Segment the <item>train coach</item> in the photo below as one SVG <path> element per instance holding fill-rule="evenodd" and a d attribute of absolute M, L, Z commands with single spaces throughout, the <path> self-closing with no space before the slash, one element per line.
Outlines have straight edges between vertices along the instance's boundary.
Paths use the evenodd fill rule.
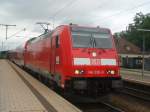
<path fill-rule="evenodd" d="M 92 92 L 100 93 L 104 93 L 113 89 L 121 87 L 121 78 L 119 70 L 119 61 L 117 53 L 115 46 L 113 37 L 110 30 L 105 28 L 95 27 L 86 27 L 75 25 L 61 25 L 52 31 L 35 38 L 31 39 L 27 41 L 22 52 L 22 58 L 19 58 L 20 62 L 23 63 L 23 66 L 41 75 L 44 79 L 48 80 L 51 86 L 65 90 L 81 91 L 87 93 L 94 93 Z"/>

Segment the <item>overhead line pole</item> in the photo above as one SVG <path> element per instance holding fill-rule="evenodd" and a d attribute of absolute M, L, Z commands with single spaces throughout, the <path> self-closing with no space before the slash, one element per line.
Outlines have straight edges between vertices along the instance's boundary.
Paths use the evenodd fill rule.
<path fill-rule="evenodd" d="M 6 27 L 6 41 L 7 39 L 8 35 L 7 37 L 8 31 L 8 27 L 11 26 L 17 26 L 15 25 L 4 24 L 0 24 L 2 26 Z"/>

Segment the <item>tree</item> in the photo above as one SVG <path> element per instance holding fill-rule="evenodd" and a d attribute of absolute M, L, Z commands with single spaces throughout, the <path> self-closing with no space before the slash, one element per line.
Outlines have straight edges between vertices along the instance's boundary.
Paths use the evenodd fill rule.
<path fill-rule="evenodd" d="M 149 51 L 150 53 L 150 32 L 141 32 L 136 29 L 150 29 L 150 14 L 148 14 L 144 15 L 143 13 L 139 12 L 138 14 L 137 12 L 133 20 L 133 23 L 129 24 L 128 27 L 127 31 L 118 32 L 120 33 L 118 34 L 122 37 L 126 37 L 127 40 L 133 43 L 138 46 L 142 49 L 142 42 L 144 36 L 146 41 L 145 44 L 146 51 Z"/>

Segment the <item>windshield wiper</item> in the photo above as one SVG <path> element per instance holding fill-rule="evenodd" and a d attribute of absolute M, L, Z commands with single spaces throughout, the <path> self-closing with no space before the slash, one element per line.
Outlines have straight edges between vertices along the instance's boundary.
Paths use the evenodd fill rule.
<path fill-rule="evenodd" d="M 97 47 L 96 46 L 96 41 L 94 37 L 93 39 L 93 48 Z"/>
<path fill-rule="evenodd" d="M 93 39 L 91 38 L 90 37 L 89 48 L 93 47 Z"/>
<path fill-rule="evenodd" d="M 92 47 L 95 48 L 96 46 L 96 41 L 92 34 L 91 35 L 91 39 L 90 40 L 92 43 Z"/>

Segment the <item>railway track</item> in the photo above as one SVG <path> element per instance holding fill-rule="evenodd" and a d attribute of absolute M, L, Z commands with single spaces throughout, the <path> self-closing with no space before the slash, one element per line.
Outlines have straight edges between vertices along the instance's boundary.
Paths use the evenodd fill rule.
<path fill-rule="evenodd" d="M 119 108 L 116 107 L 109 104 L 105 102 L 100 102 L 96 103 L 82 103 L 74 104 L 84 112 L 125 112 Z"/>
<path fill-rule="evenodd" d="M 150 100 L 150 88 L 148 86 L 136 84 L 131 82 L 125 82 L 124 90 L 119 93 L 124 94 L 128 95 L 127 96 L 131 95 L 129 96 L 133 97 L 137 99 L 139 99 L 144 102 L 146 102 L 144 101 L 149 102 Z M 84 112 L 124 112 L 124 111 L 120 109 L 121 107 L 118 108 L 118 105 L 117 107 L 112 105 L 114 103 L 101 102 L 91 103 L 86 102 L 82 103 L 78 103 L 74 104 L 75 103 L 72 103 Z M 121 100 L 120 98 L 119 103 Z M 126 112 L 130 112 L 129 111 L 126 111 Z M 132 108 L 132 107 L 133 106 L 129 107 Z M 132 112 L 134 111 L 130 111 L 131 112 Z"/>
<path fill-rule="evenodd" d="M 122 91 L 122 93 L 132 96 L 145 101 L 150 102 L 150 93 L 142 90 L 132 88 L 128 87 L 125 87 L 125 90 Z"/>
<path fill-rule="evenodd" d="M 71 102 L 73 101 L 71 100 L 75 100 L 71 98 L 72 99 L 68 99 L 67 97 L 67 100 L 73 104 L 84 112 L 125 112 L 119 108 L 112 105 L 108 103 L 104 102 L 97 102 L 96 100 L 96 102 L 92 100 L 93 101 L 89 100 L 91 101 L 87 100 L 87 102 L 84 98 L 80 100 L 84 101 L 81 103 L 80 101 L 80 104 L 77 99 L 77 101 L 78 103 L 73 102 L 75 101 Z M 33 77 L 37 78 L 38 80 L 38 77 L 35 77 L 33 73 L 31 73 Z M 60 94 L 63 98 L 64 96 L 63 95 L 59 93 L 59 96 Z M 79 97 L 74 98 L 76 99 L 76 98 L 79 99 L 81 99 Z M 47 84 L 46 86 L 48 86 Z"/>
<path fill-rule="evenodd" d="M 150 86 L 137 83 L 130 82 L 124 81 L 124 88 L 121 92 L 121 93 L 129 95 L 133 97 L 135 97 L 141 100 L 148 102 L 150 102 Z"/>

